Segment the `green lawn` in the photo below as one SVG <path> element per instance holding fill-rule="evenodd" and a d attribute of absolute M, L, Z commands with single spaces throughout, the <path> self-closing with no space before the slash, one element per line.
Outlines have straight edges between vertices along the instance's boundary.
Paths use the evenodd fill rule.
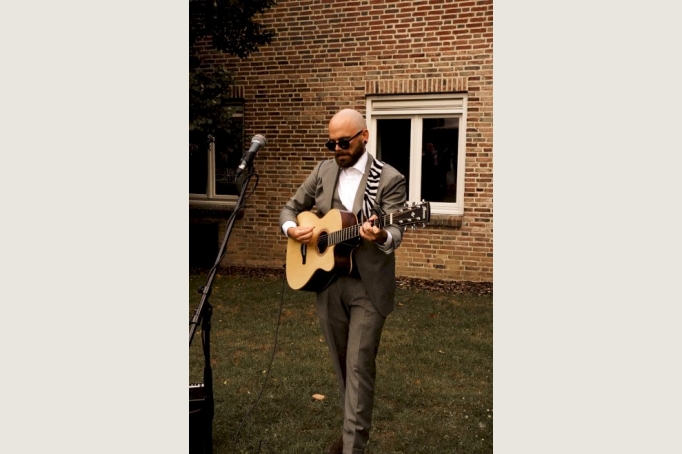
<path fill-rule="evenodd" d="M 341 414 L 336 384 L 327 349 L 317 320 L 313 293 L 293 292 L 279 277 L 227 275 L 215 276 L 210 300 L 213 310 L 210 348 L 214 382 L 215 414 L 213 425 L 213 450 L 215 454 L 236 453 L 325 454 L 333 441 L 341 434 Z M 453 294 L 410 287 L 397 289 L 397 308 L 387 319 L 378 358 L 376 401 L 368 454 L 429 453 L 493 453 L 492 327 L 493 313 L 492 295 Z M 201 330 L 197 330 L 189 351 L 190 382 L 201 382 L 204 363 L 201 341 Z M 190 320 L 200 300 L 197 288 L 206 283 L 206 274 L 190 273 Z M 312 399 L 313 393 L 325 396 L 323 400 Z M 275 337 L 277 331 L 277 344 L 274 357 Z"/>

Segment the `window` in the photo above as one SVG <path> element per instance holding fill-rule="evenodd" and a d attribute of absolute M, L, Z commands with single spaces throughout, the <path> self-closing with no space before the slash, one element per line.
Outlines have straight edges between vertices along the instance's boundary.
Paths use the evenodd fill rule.
<path fill-rule="evenodd" d="M 207 141 L 203 136 L 190 131 L 189 182 L 190 203 L 195 204 L 200 204 L 208 202 L 212 204 L 219 203 L 231 204 L 235 202 L 239 193 L 235 179 L 235 173 L 244 151 L 243 128 L 244 107 L 242 103 L 231 107 L 233 111 L 228 127 L 216 132 L 215 136 Z"/>
<path fill-rule="evenodd" d="M 407 179 L 408 201 L 426 200 L 430 202 L 432 214 L 463 215 L 464 166 L 467 98 L 465 94 L 435 94 L 431 95 L 405 95 L 368 97 L 366 118 L 371 132 L 368 147 L 370 154 L 398 169 Z"/>

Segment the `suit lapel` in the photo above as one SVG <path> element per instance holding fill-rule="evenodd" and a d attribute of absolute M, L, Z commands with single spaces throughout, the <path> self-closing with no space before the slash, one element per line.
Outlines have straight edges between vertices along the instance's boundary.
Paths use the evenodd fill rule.
<path fill-rule="evenodd" d="M 334 197 L 338 189 L 338 178 L 341 170 L 332 159 L 332 164 L 329 171 L 324 174 L 321 181 L 323 188 L 331 187 L 332 191 L 324 191 L 323 205 L 317 207 L 325 214 L 334 206 Z"/>

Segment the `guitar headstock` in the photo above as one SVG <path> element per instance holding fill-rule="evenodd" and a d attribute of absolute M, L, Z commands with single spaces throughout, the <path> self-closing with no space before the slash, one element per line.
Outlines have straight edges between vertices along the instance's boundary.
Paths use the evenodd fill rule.
<path fill-rule="evenodd" d="M 391 223 L 395 225 L 402 226 L 412 225 L 414 229 L 416 224 L 422 224 L 424 227 L 430 220 L 430 203 L 426 201 L 422 201 L 420 202 L 407 202 L 405 208 L 399 210 L 391 214 L 392 219 Z"/>

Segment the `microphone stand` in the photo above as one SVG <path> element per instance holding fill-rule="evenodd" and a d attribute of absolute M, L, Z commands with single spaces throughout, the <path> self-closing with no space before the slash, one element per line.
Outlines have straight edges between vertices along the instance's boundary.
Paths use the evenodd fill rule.
<path fill-rule="evenodd" d="M 209 301 L 213 281 L 218 267 L 222 259 L 238 213 L 244 204 L 246 191 L 250 179 L 258 174 L 252 171 L 252 166 L 249 166 L 243 174 L 235 179 L 235 184 L 242 184 L 236 205 L 228 220 L 224 239 L 218 253 L 215 263 L 209 272 L 206 284 L 197 290 L 203 295 L 189 323 L 189 346 L 191 346 L 194 335 L 200 322 L 202 328 L 201 333 L 204 357 L 203 386 L 204 405 L 203 410 L 206 414 L 206 425 L 203 429 L 206 443 L 203 453 L 212 454 L 212 424 L 214 413 L 213 381 L 212 368 L 210 362 L 210 338 L 212 307 Z"/>

